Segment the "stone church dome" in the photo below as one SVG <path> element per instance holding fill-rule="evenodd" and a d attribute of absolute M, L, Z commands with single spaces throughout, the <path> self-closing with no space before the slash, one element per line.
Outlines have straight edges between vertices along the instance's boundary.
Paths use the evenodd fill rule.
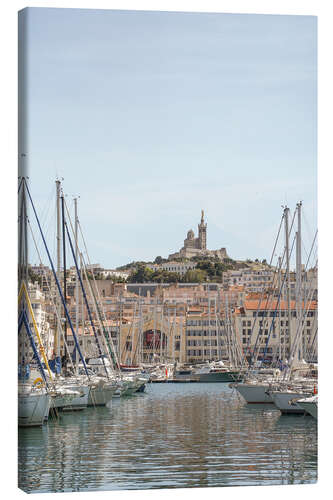
<path fill-rule="evenodd" d="M 195 236 L 193 231 L 192 229 L 188 231 L 187 235 L 187 239 L 194 239 L 194 235 Z"/>

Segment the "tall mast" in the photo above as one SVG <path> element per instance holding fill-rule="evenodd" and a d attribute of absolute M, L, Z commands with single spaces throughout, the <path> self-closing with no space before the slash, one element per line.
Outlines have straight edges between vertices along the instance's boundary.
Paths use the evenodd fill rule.
<path fill-rule="evenodd" d="M 285 353 L 283 352 L 281 340 L 281 299 L 280 297 L 279 304 L 278 325 L 278 329 L 279 349 L 279 356 L 282 362 L 284 362 L 283 361 L 285 357 Z M 280 295 L 281 298 L 281 278 L 282 260 L 280 256 L 278 259 L 278 296 Z"/>
<path fill-rule="evenodd" d="M 296 245 L 297 252 L 296 253 L 296 295 L 297 319 L 299 323 L 302 321 L 302 316 L 301 311 L 302 307 L 301 286 L 301 271 L 302 273 L 301 264 L 301 208 L 302 204 L 301 202 L 297 204 L 298 226 Z M 299 349 L 298 353 L 300 358 L 304 357 L 303 356 L 303 329 L 301 323 L 297 326 L 300 328 L 301 334 L 299 344 Z"/>
<path fill-rule="evenodd" d="M 78 337 L 79 333 L 79 280 L 77 274 L 75 276 L 75 324 L 76 334 Z M 77 262 L 79 262 L 78 257 L 78 228 L 77 205 L 77 198 L 74 198 L 74 205 L 75 227 L 75 257 Z M 76 369 L 76 374 L 78 374 L 78 359 L 79 357 L 77 352 L 76 355 L 76 361 L 75 365 Z"/>
<path fill-rule="evenodd" d="M 61 236 L 60 213 L 60 181 L 58 180 L 54 182 L 56 182 L 56 198 L 57 220 L 57 270 L 56 274 L 59 283 L 61 279 Z M 60 338 L 61 324 L 57 321 L 56 333 L 55 338 L 55 352 L 56 358 L 60 359 Z M 57 308 L 60 318 L 61 316 L 60 312 L 61 308 L 61 299 L 58 293 L 57 295 Z"/>
<path fill-rule="evenodd" d="M 212 361 L 212 355 L 211 336 L 211 332 L 210 323 L 211 319 L 210 310 L 211 306 L 210 299 L 210 284 L 208 284 L 208 329 L 209 355 L 210 361 Z"/>
<path fill-rule="evenodd" d="M 67 279 L 66 275 L 67 271 L 66 266 L 66 250 L 65 227 L 65 223 L 64 200 L 64 195 L 62 194 L 61 199 L 62 213 L 62 217 L 63 247 L 63 275 L 64 273 L 63 282 L 63 291 L 65 304 L 67 305 Z M 65 344 L 68 345 L 67 332 L 67 321 L 65 313 L 64 316 L 65 318 L 64 323 L 64 334 Z M 66 347 L 64 351 L 65 361 L 65 367 L 67 363 L 67 356 Z"/>
<path fill-rule="evenodd" d="M 286 290 L 287 294 L 288 322 L 288 329 L 285 329 L 285 333 L 289 332 L 289 341 L 288 343 L 290 352 L 291 340 L 291 321 L 290 298 L 290 275 L 289 252 L 289 223 L 288 225 L 289 208 L 285 206 L 284 210 L 285 228 L 285 240 L 286 262 Z M 286 342 L 286 334 L 285 336 L 285 344 Z"/>

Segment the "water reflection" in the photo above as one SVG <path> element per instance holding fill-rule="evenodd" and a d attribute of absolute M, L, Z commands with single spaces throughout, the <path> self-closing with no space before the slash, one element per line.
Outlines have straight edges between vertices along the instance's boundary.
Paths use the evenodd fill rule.
<path fill-rule="evenodd" d="M 184 487 L 309 483 L 317 481 L 317 436 L 316 421 L 310 417 L 283 416 L 271 405 L 246 406 L 226 384 L 151 384 L 146 394 L 139 394 L 134 397 L 113 401 L 112 408 L 91 408 L 76 414 L 63 415 L 60 420 L 52 422 L 40 429 L 19 429 L 19 486 L 27 492 L 75 491 Z"/>

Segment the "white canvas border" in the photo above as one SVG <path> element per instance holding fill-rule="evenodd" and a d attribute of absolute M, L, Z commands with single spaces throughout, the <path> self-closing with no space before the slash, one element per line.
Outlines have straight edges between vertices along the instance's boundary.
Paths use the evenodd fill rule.
<path fill-rule="evenodd" d="M 292 486 L 193 489 L 110 492 L 97 492 L 101 499 L 112 494 L 112 498 L 166 498 L 170 496 L 186 498 L 208 495 L 215 499 L 222 495 L 236 499 L 243 497 L 261 499 L 268 495 L 273 499 L 283 495 L 286 499 L 299 494 L 304 499 L 327 494 L 326 489 L 330 488 L 330 469 L 331 459 L 330 446 L 331 424 L 327 421 L 330 417 L 330 365 L 332 354 L 332 340 L 330 311 L 331 257 L 332 253 L 331 234 L 331 219 L 332 209 L 330 205 L 332 156 L 332 65 L 331 61 L 332 33 L 332 9 L 327 1 L 250 1 L 180 1 L 145 1 L 141 0 L 105 1 L 45 1 L 25 2 L 13 0 L 1 8 L 1 64 L 2 68 L 1 87 L 2 111 L 1 115 L 2 173 L 1 205 L 2 223 L 1 256 L 3 275 L 1 290 L 2 334 L 2 397 L 5 402 L 2 406 L 1 419 L 3 435 L 2 440 L 2 484 L 3 494 L 13 497 L 25 495 L 16 488 L 17 433 L 16 420 L 16 353 L 15 346 L 16 324 L 16 285 L 17 247 L 16 240 L 17 140 L 16 136 L 17 118 L 17 11 L 27 6 L 42 7 L 147 10 L 188 11 L 302 15 L 318 15 L 319 49 L 319 89 L 318 93 L 319 133 L 318 155 L 319 175 L 319 232 L 320 279 L 319 283 L 320 299 L 320 391 L 324 396 L 320 402 L 320 417 L 319 432 L 320 440 L 319 481 L 317 485 Z M 80 494 L 87 498 L 95 498 L 96 492 Z M 53 494 L 39 494 L 39 498 L 53 498 Z"/>

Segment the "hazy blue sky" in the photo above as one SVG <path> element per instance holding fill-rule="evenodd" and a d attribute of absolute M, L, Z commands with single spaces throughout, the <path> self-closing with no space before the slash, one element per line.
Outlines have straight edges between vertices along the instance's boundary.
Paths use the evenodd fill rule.
<path fill-rule="evenodd" d="M 28 80 L 27 161 L 32 192 L 51 239 L 54 231 L 54 182 L 57 175 L 64 178 L 63 187 L 70 204 L 73 195 L 80 195 L 79 213 L 92 261 L 111 268 L 136 260 L 149 260 L 179 250 L 190 227 L 196 232 L 201 209 L 205 209 L 209 249 L 225 247 L 232 258 L 269 258 L 282 212 L 281 205 L 286 204 L 293 210 L 297 201 L 302 200 L 306 217 L 304 237 L 309 244 L 316 227 L 317 207 L 316 191 L 317 63 L 316 18 L 307 16 L 204 14 L 34 8 L 28 11 Z"/>

